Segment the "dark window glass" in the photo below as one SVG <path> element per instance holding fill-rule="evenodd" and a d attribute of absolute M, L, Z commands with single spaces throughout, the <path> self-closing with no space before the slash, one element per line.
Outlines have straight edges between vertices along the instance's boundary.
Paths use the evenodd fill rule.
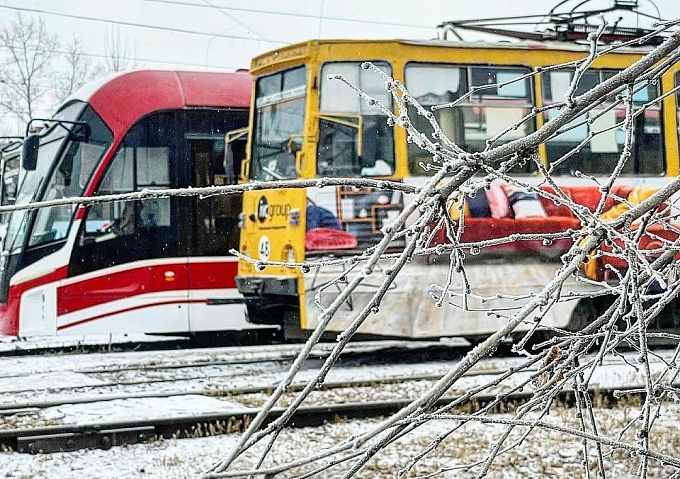
<path fill-rule="evenodd" d="M 626 104 L 617 99 L 628 94 L 627 88 L 608 96 L 602 105 L 589 111 L 563 127 L 558 134 L 546 142 L 548 160 L 552 173 L 572 175 L 578 172 L 591 175 L 608 175 L 612 173 L 620 160 L 626 139 L 626 133 L 623 128 L 625 118 Z M 636 175 L 662 175 L 665 171 L 663 140 L 663 126 L 660 106 L 656 103 L 645 107 L 645 112 L 635 115 L 633 122 L 631 155 L 623 166 L 621 174 Z M 565 68 L 542 73 L 543 96 L 545 104 L 563 102 L 573 80 L 574 68 Z M 575 92 L 577 97 L 616 74 L 615 70 L 594 70 L 588 71 L 583 75 Z M 633 101 L 634 108 L 638 109 L 658 96 L 658 86 L 642 82 L 634 86 Z M 547 111 L 544 115 L 544 120 L 548 121 L 559 114 L 560 110 L 556 108 Z"/>
<path fill-rule="evenodd" d="M 125 201 L 95 204 L 89 207 L 86 213 L 79 247 L 75 249 L 70 268 L 72 275 L 141 259 L 171 257 L 180 256 L 175 200 L 170 198 L 155 198 L 141 201 Z M 177 154 L 181 133 L 175 112 L 158 112 L 145 117 L 130 129 L 116 151 L 95 193 L 101 195 L 133 192 L 145 189 L 162 189 L 177 186 Z"/>
<path fill-rule="evenodd" d="M 187 146 L 191 171 L 189 171 L 189 186 L 197 187 L 220 186 L 236 183 L 245 154 L 247 135 L 242 132 L 234 135 L 226 133 L 248 126 L 248 110 L 205 109 L 184 111 L 187 119 Z M 230 249 L 238 249 L 239 234 L 238 219 L 241 208 L 241 195 L 210 195 L 187 198 L 179 198 L 181 215 L 180 224 L 189 217 L 192 221 L 181 229 L 190 232 L 188 242 L 190 256 L 223 256 L 229 254 Z M 227 145 L 225 135 L 229 137 Z"/>
<path fill-rule="evenodd" d="M 219 136 L 223 139 L 227 132 L 246 126 L 248 122 L 248 111 L 245 109 L 193 109 L 182 111 L 186 118 L 186 131 L 188 135 L 213 136 Z"/>
<path fill-rule="evenodd" d="M 220 184 L 234 183 L 241 171 L 241 166 L 246 155 L 247 131 L 242 131 L 238 134 L 230 138 L 228 146 L 225 142 L 225 138 L 228 133 L 247 127 L 248 123 L 248 109 L 198 109 L 182 111 L 186 118 L 186 140 L 200 140 L 204 139 L 209 141 L 213 158 L 218 158 L 223 170 L 229 166 L 232 170 L 221 172 L 229 177 L 228 181 Z"/>
<path fill-rule="evenodd" d="M 189 227 L 192 233 L 189 239 L 189 256 L 221 256 L 229 254 L 230 249 L 238 249 L 239 237 L 238 219 L 241 208 L 241 195 L 230 194 L 228 195 L 209 195 L 205 197 L 198 197 L 186 198 L 186 203 L 192 210 L 186 217 L 192 217 L 192 223 Z M 191 184 L 196 187 L 219 186 L 235 183 L 236 176 L 225 171 L 224 157 L 225 159 L 224 141 L 216 139 L 189 139 L 189 152 L 192 166 L 191 177 Z M 239 140 L 240 151 L 245 152 L 245 140 Z M 242 159 L 242 153 L 234 156 Z M 237 146 L 232 143 L 232 147 Z"/>

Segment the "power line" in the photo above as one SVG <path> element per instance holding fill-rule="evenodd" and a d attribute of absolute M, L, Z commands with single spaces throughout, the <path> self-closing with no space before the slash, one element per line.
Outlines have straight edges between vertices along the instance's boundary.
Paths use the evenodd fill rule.
<path fill-rule="evenodd" d="M 330 20 L 342 22 L 390 26 L 434 30 L 434 26 L 426 26 L 407 23 L 389 22 L 383 21 L 324 16 L 322 20 Z M 258 13 L 267 15 L 292 17 L 301 18 L 307 18 L 316 20 L 320 19 L 318 15 L 299 13 L 294 13 L 275 11 L 271 11 L 239 7 L 234 7 L 214 6 L 215 9 L 250 13 Z M 140 0 L 146 2 L 185 6 L 201 8 L 210 8 L 207 5 L 181 1 L 165 0 Z"/>
<path fill-rule="evenodd" d="M 39 9 L 1 5 L 0 8 L 25 12 L 42 14 L 88 21 L 134 27 L 177 33 L 181 33 L 201 36 L 216 37 L 249 41 L 261 43 L 264 42 L 272 44 L 286 45 L 289 43 L 266 39 L 256 39 L 246 36 L 219 34 L 221 33 L 213 34 L 199 31 L 158 26 L 156 25 L 148 25 L 130 22 L 89 17 L 85 16 L 53 12 Z"/>
<path fill-rule="evenodd" d="M 49 15 L 88 21 L 140 28 L 210 37 L 242 40 L 262 43 L 262 42 L 281 45 L 286 45 L 290 43 L 262 38 L 258 39 L 246 36 L 220 33 L 213 34 L 195 30 L 181 29 L 114 20 L 109 20 L 73 14 L 60 13 L 34 8 L 0 5 L 1 8 L 17 11 Z M 193 7 L 207 9 L 214 9 L 221 12 L 226 10 L 231 11 L 255 13 L 270 15 L 313 19 L 318 20 L 318 15 L 298 13 L 277 12 L 238 7 L 223 7 L 211 3 L 201 4 L 180 1 L 164 0 L 141 0 L 148 2 L 172 5 Z M 337 17 L 325 17 L 323 19 L 354 23 L 395 26 L 423 29 L 430 28 L 419 25 L 405 23 L 385 22 L 372 20 L 352 19 Z M 179 65 L 195 67 L 206 67 L 205 63 L 182 62 L 147 59 L 126 59 L 126 61 L 136 61 L 160 64 L 165 63 L 173 65 Z M 106 55 L 82 53 L 85 56 L 99 58 L 110 58 Z M 222 66 L 218 68 L 231 69 L 237 69 L 242 67 L 228 66 Z M 64 54 L 68 52 L 56 52 Z M 227 13 L 222 13 L 231 17 Z"/>
<path fill-rule="evenodd" d="M 247 25 L 246 24 L 227 12 L 223 9 L 218 6 L 213 4 L 208 0 L 203 0 L 206 5 L 209 6 L 217 11 L 222 15 L 226 17 L 238 25 L 244 28 L 248 31 L 251 32 L 262 40 L 266 40 L 261 35 L 252 28 Z"/>
<path fill-rule="evenodd" d="M 205 68 L 207 66 L 203 63 L 182 62 L 157 60 L 142 58 L 121 58 L 121 60 L 128 62 L 132 62 L 164 64 L 197 67 Z M 81 52 L 81 56 L 105 59 L 110 59 L 111 56 L 102 54 L 88 53 Z M 210 67 L 212 68 L 228 70 L 236 70 L 244 67 L 228 66 L 220 66 L 218 67 Z M 54 53 L 65 55 L 71 53 L 66 51 L 55 50 Z M 9 50 L 9 47 L 5 46 L 0 46 L 1 49 Z M 18 48 L 24 50 L 25 48 L 21 46 L 15 48 Z"/>

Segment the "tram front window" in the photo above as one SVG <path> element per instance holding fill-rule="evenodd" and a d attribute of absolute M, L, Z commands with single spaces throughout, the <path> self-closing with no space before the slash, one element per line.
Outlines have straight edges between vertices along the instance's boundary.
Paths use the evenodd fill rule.
<path fill-rule="evenodd" d="M 87 107 L 80 119 L 88 125 L 89 133 L 85 140 L 69 136 L 69 141 L 56 166 L 51 173 L 42 197 L 42 201 L 81 196 L 94 170 L 104 154 L 111 144 L 113 139 L 112 133 L 93 110 Z M 31 247 L 66 238 L 76 205 L 70 204 L 43 208 L 37 211 L 27 246 Z"/>
<path fill-rule="evenodd" d="M 267 181 L 294 178 L 298 176 L 297 165 L 298 153 L 301 149 L 304 123 L 306 71 L 304 66 L 259 78 L 256 84 L 255 118 L 250 175 L 252 180 Z"/>
<path fill-rule="evenodd" d="M 42 189 L 42 185 L 57 157 L 68 139 L 68 131 L 56 121 L 55 121 L 41 134 L 36 170 L 27 170 L 18 190 L 15 205 L 25 205 L 39 200 L 39 193 Z M 3 250 L 12 254 L 20 252 L 23 246 L 30 215 L 30 210 L 20 210 L 11 213 L 6 235 L 3 244 Z M 73 102 L 54 115 L 53 120 L 75 121 L 85 106 L 83 102 Z"/>

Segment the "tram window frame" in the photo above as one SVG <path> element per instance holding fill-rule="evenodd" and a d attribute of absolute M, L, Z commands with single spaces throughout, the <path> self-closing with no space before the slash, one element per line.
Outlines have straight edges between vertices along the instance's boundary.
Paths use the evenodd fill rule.
<path fill-rule="evenodd" d="M 66 145 L 51 171 L 40 200 L 45 201 L 63 198 L 81 196 L 89 182 L 97 166 L 113 143 L 113 133 L 94 110 L 88 105 L 83 110 L 79 118 L 88 125 L 90 132 L 87 140 L 68 136 Z M 32 248 L 67 239 L 77 207 L 76 204 L 40 208 L 35 215 L 28 240 L 28 247 Z"/>
<path fill-rule="evenodd" d="M 249 178 L 256 181 L 268 181 L 297 178 L 299 174 L 297 166 L 298 154 L 301 150 L 305 126 L 307 98 L 307 65 L 301 65 L 259 77 L 255 80 L 255 97 L 253 117 L 253 126 L 250 149 Z M 284 125 L 298 127 L 282 133 L 283 137 L 279 139 L 274 136 L 264 137 L 266 125 L 269 132 Z M 295 120 L 296 124 L 289 120 L 292 116 Z M 263 164 L 267 159 L 267 166 Z"/>
<path fill-rule="evenodd" d="M 588 175 L 610 175 L 618 161 L 625 141 L 625 133 L 621 127 L 622 121 L 617 118 L 625 114 L 625 102 L 612 107 L 618 96 L 627 95 L 627 88 L 607 96 L 602 103 L 604 107 L 590 110 L 586 116 L 578 117 L 561 129 L 560 134 L 545 142 L 549 169 L 552 163 L 559 161 L 553 172 L 557 175 L 575 175 L 576 171 Z M 640 84 L 636 84 L 633 96 L 633 105 L 636 109 L 646 105 L 645 114 L 635 116 L 634 134 L 647 140 L 639 142 L 634 138 L 631 156 L 621 172 L 621 176 L 664 176 L 666 171 L 665 135 L 662 106 L 650 101 L 659 96 L 659 85 L 647 83 L 646 87 L 640 89 Z M 550 106 L 562 102 L 575 73 L 573 66 L 541 72 L 542 96 L 543 106 Z M 574 93 L 577 96 L 587 92 L 592 86 L 607 80 L 621 71 L 609 68 L 597 69 L 593 68 L 585 72 L 590 81 L 586 86 L 579 84 Z M 561 112 L 557 107 L 544 112 L 544 122 L 548 121 Z M 565 77 L 561 81 L 562 88 L 557 93 L 553 87 L 558 73 Z M 591 132 L 600 132 L 577 151 L 576 149 Z"/>
<path fill-rule="evenodd" d="M 489 147 L 487 141 L 502 132 L 504 134 L 492 144 L 496 146 L 525 136 L 536 130 L 536 121 L 530 118 L 520 121 L 529 115 L 535 103 L 533 78 L 529 67 L 522 65 L 486 65 L 434 62 L 414 62 L 406 63 L 404 70 L 405 85 L 411 94 L 426 108 L 439 104 L 458 102 L 455 106 L 434 111 L 435 118 L 447 137 L 466 151 L 479 152 Z M 438 165 L 433 164 L 431 156 L 414 143 L 408 143 L 408 164 L 410 173 L 414 175 L 432 175 L 436 170 Z M 454 90 L 442 90 L 439 96 L 437 92 L 425 91 L 419 94 L 418 87 L 430 88 L 436 83 L 434 75 L 426 75 L 426 82 L 412 75 L 419 69 L 432 74 L 437 70 L 459 70 Z M 472 81 L 492 77 L 492 84 L 496 84 L 498 75 L 504 72 L 516 73 L 517 81 L 500 87 L 473 90 L 473 86 L 482 86 L 490 83 Z M 418 131 L 431 135 L 433 130 L 427 119 L 417 114 L 415 107 L 409 105 L 409 118 Z M 512 170 L 516 174 L 535 174 L 539 168 L 532 162 L 526 162 Z M 504 87 L 506 92 L 513 92 L 515 83 L 522 84 L 523 95 L 498 95 Z M 503 114 L 494 116 L 493 135 L 488 134 L 489 123 L 487 116 L 492 111 Z M 520 128 L 504 131 L 508 127 L 521 121 Z M 473 130 L 479 130 L 480 139 L 473 140 Z M 506 121 L 512 110 L 517 110 L 511 117 L 516 121 Z M 519 104 L 502 104 L 513 101 Z M 438 88 L 447 88 L 442 84 Z M 447 81 L 452 76 L 447 74 Z"/>
<path fill-rule="evenodd" d="M 175 111 L 156 111 L 137 121 L 126 133 L 112 157 L 95 191 L 94 195 L 130 193 L 146 189 L 168 189 L 177 183 L 177 168 L 173 168 L 177 161 L 179 137 L 162 132 L 166 130 L 176 131 L 177 115 Z M 172 198 L 153 198 L 136 201 L 132 200 L 94 204 L 88 207 L 84 220 L 84 242 L 102 242 L 121 236 L 134 235 L 138 230 L 158 227 L 167 228 L 171 227 L 173 221 Z M 158 140 L 165 140 L 170 137 L 170 141 L 153 144 Z"/>
<path fill-rule="evenodd" d="M 198 187 L 219 186 L 236 183 L 241 163 L 246 153 L 247 135 L 242 135 L 227 145 L 224 139 L 227 133 L 248 125 L 248 109 L 222 109 L 200 109 L 184 110 L 186 122 L 186 131 L 184 138 L 187 160 L 187 186 Z M 242 208 L 241 195 L 208 195 L 181 199 L 180 213 L 187 226 L 179 226 L 189 232 L 187 242 L 190 256 L 228 256 L 231 249 L 238 249 L 240 230 L 238 226 L 238 213 Z M 227 151 L 229 147 L 232 160 L 227 162 Z"/>
<path fill-rule="evenodd" d="M 316 149 L 316 175 L 331 177 L 376 177 L 393 175 L 396 169 L 396 161 L 394 128 L 387 124 L 387 116 L 383 114 L 377 106 L 368 104 L 343 82 L 329 77 L 329 75 L 341 74 L 345 79 L 393 112 L 393 104 L 391 95 L 385 88 L 383 78 L 371 69 L 362 68 L 363 61 L 329 61 L 323 63 L 319 70 L 319 87 L 318 116 L 315 120 L 318 131 Z M 373 60 L 372 63 L 387 75 L 392 76 L 393 68 L 390 62 L 383 60 Z"/>

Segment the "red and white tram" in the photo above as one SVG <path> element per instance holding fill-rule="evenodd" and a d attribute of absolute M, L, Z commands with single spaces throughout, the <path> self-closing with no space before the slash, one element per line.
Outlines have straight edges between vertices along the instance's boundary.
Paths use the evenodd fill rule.
<path fill-rule="evenodd" d="M 118 333 L 184 334 L 209 331 L 232 331 L 256 328 L 245 320 L 243 301 L 235 286 L 237 263 L 227 252 L 238 245 L 238 216 L 241 209 L 240 195 L 216 195 L 208 198 L 178 197 L 81 205 L 56 206 L 11 213 L 0 264 L 0 333 L 19 336 Z M 244 156 L 245 141 L 225 144 L 225 133 L 247 126 L 251 83 L 248 73 L 215 73 L 168 71 L 136 71 L 113 76 L 86 86 L 66 101 L 39 135 L 26 138 L 24 153 L 25 175 L 17 196 L 17 204 L 60 198 L 124 193 L 150 188 L 197 187 L 235 183 L 240 164 L 224 158 Z M 241 150 L 226 156 L 225 148 Z"/>

